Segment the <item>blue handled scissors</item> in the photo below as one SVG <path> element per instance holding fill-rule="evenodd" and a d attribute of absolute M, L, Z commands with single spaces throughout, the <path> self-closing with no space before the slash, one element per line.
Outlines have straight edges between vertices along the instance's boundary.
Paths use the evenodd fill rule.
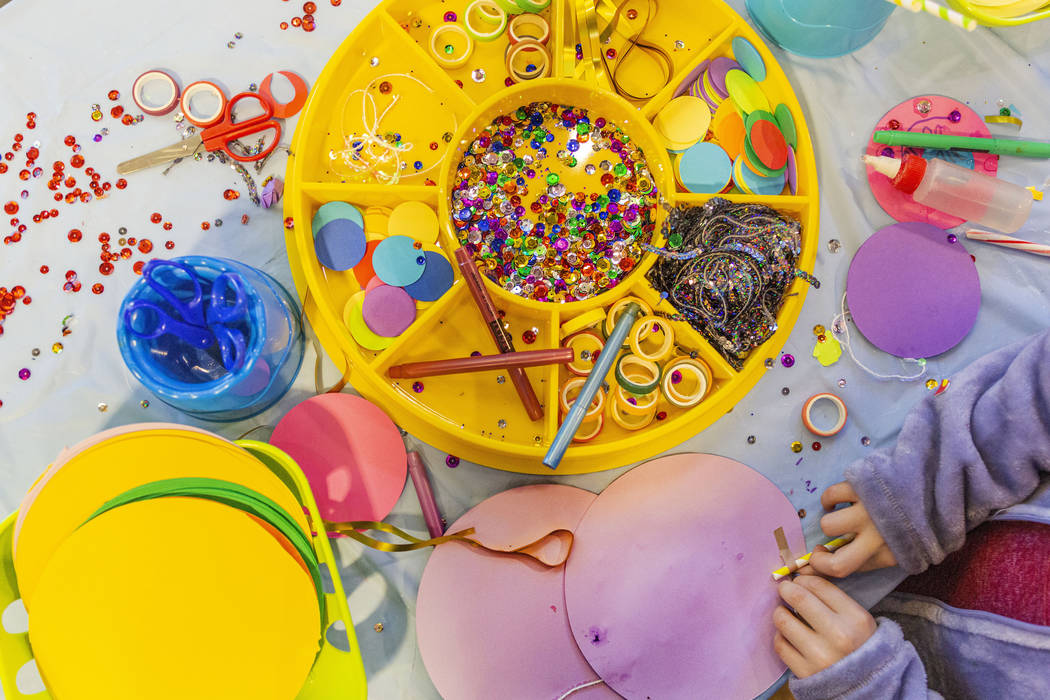
<path fill-rule="evenodd" d="M 157 304 L 142 300 L 134 300 L 125 307 L 124 320 L 127 330 L 138 338 L 153 339 L 166 334 L 171 334 L 195 347 L 204 349 L 217 342 L 224 366 L 229 371 L 238 371 L 245 364 L 247 345 L 243 332 L 226 324 L 246 318 L 246 291 L 238 275 L 222 272 L 212 281 L 208 301 L 205 301 L 200 277 L 192 267 L 181 262 L 153 259 L 144 267 L 143 276 L 148 284 L 170 307 L 170 311 Z M 157 276 L 158 271 L 168 271 L 170 279 L 162 281 Z M 190 295 L 178 294 L 176 290 L 185 288 L 188 284 Z"/>

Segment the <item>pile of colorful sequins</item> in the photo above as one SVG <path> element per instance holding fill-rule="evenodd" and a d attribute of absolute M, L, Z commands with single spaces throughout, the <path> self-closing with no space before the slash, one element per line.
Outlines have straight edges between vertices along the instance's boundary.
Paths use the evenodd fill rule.
<path fill-rule="evenodd" d="M 537 301 L 568 302 L 586 299 L 614 286 L 636 266 L 653 234 L 658 193 L 643 153 L 619 127 L 603 118 L 592 119 L 585 109 L 540 101 L 495 119 L 469 146 L 455 174 L 451 198 L 452 219 L 460 240 L 483 265 L 482 272 L 498 285 L 512 293 Z M 581 191 L 570 191 L 560 178 L 558 169 L 586 183 Z"/>

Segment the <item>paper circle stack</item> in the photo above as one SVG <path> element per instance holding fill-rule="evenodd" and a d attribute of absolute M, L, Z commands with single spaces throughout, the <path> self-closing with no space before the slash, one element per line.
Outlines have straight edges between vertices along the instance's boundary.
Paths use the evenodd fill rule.
<path fill-rule="evenodd" d="M 406 201 L 392 209 L 387 220 L 387 235 L 377 240 L 366 240 L 364 217 L 358 208 L 346 202 L 330 202 L 319 207 L 313 218 L 316 257 L 324 267 L 337 271 L 351 270 L 362 291 L 352 295 L 344 307 L 344 323 L 357 343 L 366 349 L 379 351 L 387 347 L 416 320 L 416 302 L 435 302 L 450 289 L 454 280 L 453 267 L 440 251 L 424 249 L 426 245 L 433 247 L 438 237 L 438 217 L 430 205 L 417 201 Z"/>
<path fill-rule="evenodd" d="M 29 615 L 29 639 L 41 674 L 54 697 L 82 700 L 265 698 L 284 700 L 296 696 L 307 678 L 321 644 L 323 594 L 302 505 L 276 474 L 245 450 L 215 435 L 178 426 L 152 424 L 128 427 L 75 446 L 46 471 L 23 500 L 13 539 L 13 562 L 21 596 Z"/>

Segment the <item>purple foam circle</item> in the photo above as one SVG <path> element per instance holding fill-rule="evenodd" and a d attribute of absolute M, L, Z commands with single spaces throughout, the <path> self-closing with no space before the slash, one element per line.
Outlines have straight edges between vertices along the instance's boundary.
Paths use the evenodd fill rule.
<path fill-rule="evenodd" d="M 728 91 L 726 87 L 726 76 L 730 70 L 737 69 L 743 70 L 742 66 L 736 61 L 725 57 L 719 57 L 712 60 L 708 69 L 708 73 L 711 84 L 723 99 L 728 97 Z"/>
<path fill-rule="evenodd" d="M 787 168 L 785 174 L 786 179 L 789 189 L 791 195 L 796 195 L 798 187 L 797 160 L 794 148 L 788 146 L 788 153 Z"/>
<path fill-rule="evenodd" d="M 366 294 L 362 308 L 362 315 L 366 325 L 377 335 L 385 337 L 396 337 L 406 330 L 414 322 L 416 315 L 415 302 L 403 288 L 386 285 L 380 285 Z"/>
<path fill-rule="evenodd" d="M 848 307 L 856 327 L 867 340 L 880 349 L 897 357 L 918 359 L 936 356 L 954 347 L 968 334 L 976 321 L 981 299 L 980 284 L 975 264 L 962 244 L 943 230 L 927 223 L 907 222 L 885 227 L 870 237 L 855 254 L 848 272 L 846 290 Z"/>

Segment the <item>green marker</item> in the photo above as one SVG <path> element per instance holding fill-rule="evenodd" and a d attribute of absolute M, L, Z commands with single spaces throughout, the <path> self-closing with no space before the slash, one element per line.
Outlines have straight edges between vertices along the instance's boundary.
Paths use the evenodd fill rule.
<path fill-rule="evenodd" d="M 1050 158 L 1050 142 L 960 136 L 944 134 L 931 134 L 889 130 L 875 131 L 873 139 L 875 143 L 896 146 L 939 149 L 943 150 L 956 149 L 986 152 L 993 154 L 1045 159 Z"/>

